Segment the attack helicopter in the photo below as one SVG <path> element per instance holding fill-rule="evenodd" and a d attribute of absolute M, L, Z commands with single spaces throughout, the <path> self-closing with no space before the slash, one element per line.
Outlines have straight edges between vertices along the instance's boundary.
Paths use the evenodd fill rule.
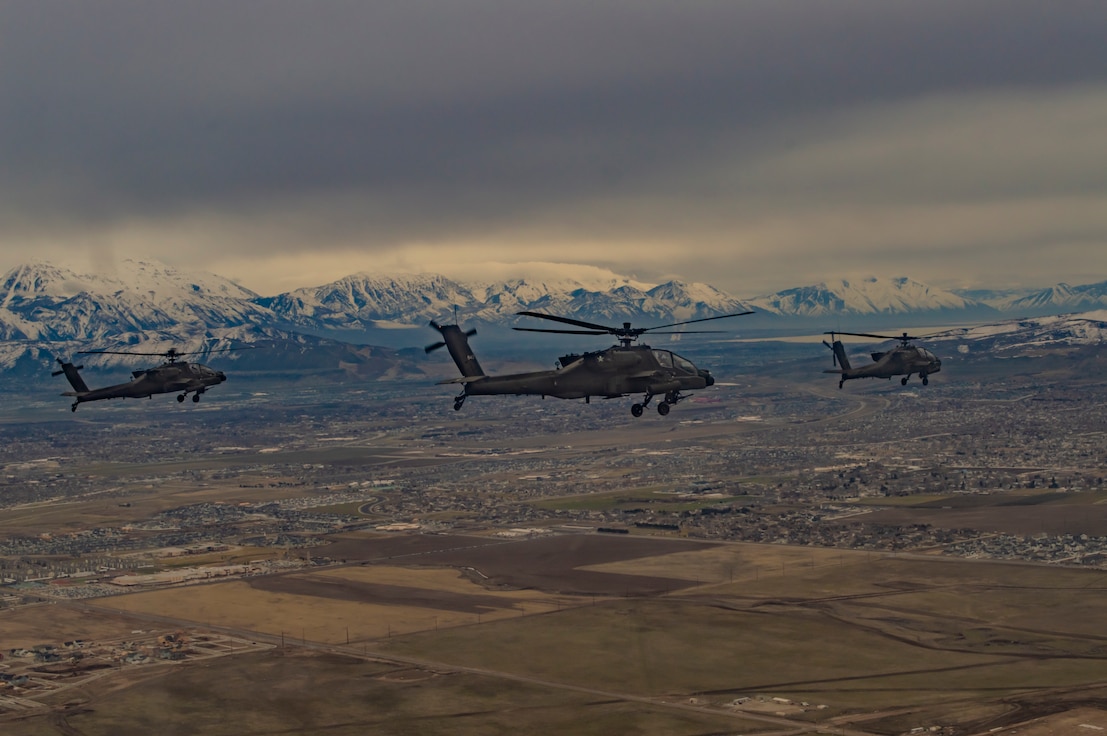
<path fill-rule="evenodd" d="M 514 327 L 516 331 L 585 335 L 613 335 L 621 343 L 601 351 L 569 354 L 559 357 L 557 369 L 495 376 L 486 375 L 473 353 L 467 338 L 477 334 L 475 330 L 464 331 L 457 324 L 441 325 L 432 320 L 429 324 L 441 334 L 443 340 L 425 347 L 426 354 L 446 346 L 462 376 L 439 383 L 462 383 L 462 392 L 455 397 L 454 410 L 460 410 L 468 397 L 474 395 L 536 395 L 567 399 L 584 399 L 587 404 L 593 396 L 609 399 L 642 392 L 644 400 L 631 406 L 632 416 L 640 417 L 655 395 L 664 397 L 657 404 L 657 412 L 664 417 L 669 413 L 671 406 L 687 398 L 682 392 L 704 388 L 715 384 L 709 370 L 697 368 L 692 362 L 672 351 L 633 344 L 643 333 L 666 334 L 683 334 L 718 331 L 698 331 L 660 332 L 666 328 L 700 322 L 753 314 L 748 311 L 637 329 L 626 322 L 619 328 L 543 313 L 523 311 L 517 315 L 554 321 L 580 328 L 575 330 Z"/>
<path fill-rule="evenodd" d="M 860 378 L 879 378 L 890 379 L 894 376 L 902 376 L 900 385 L 906 385 L 911 375 L 917 373 L 923 385 L 928 385 L 929 381 L 928 375 L 941 371 L 941 360 L 927 349 L 915 345 L 910 342 L 941 333 L 923 336 L 910 336 L 905 332 L 898 336 L 888 336 L 863 333 L 837 332 L 825 332 L 831 337 L 832 343 L 822 343 L 832 350 L 835 369 L 825 369 L 824 373 L 840 374 L 839 386 L 841 390 L 845 381 Z M 846 335 L 884 340 L 897 340 L 900 344 L 888 351 L 870 353 L 873 363 L 858 367 L 852 367 L 841 341 L 835 338 L 839 335 Z"/>
<path fill-rule="evenodd" d="M 223 372 L 214 370 L 205 365 L 179 360 L 184 356 L 203 353 L 210 353 L 253 348 L 225 348 L 221 350 L 181 352 L 172 348 L 163 352 L 100 350 L 78 351 L 78 354 L 150 355 L 164 357 L 166 362 L 154 368 L 132 371 L 133 381 L 91 390 L 78 372 L 84 367 L 56 358 L 61 370 L 53 371 L 53 377 L 64 374 L 74 390 L 65 392 L 60 395 L 76 397 L 70 409 L 75 412 L 80 403 L 115 398 L 150 398 L 154 394 L 180 392 L 177 397 L 178 402 L 183 402 L 189 393 L 193 393 L 192 402 L 199 402 L 200 396 L 209 388 L 225 381 L 226 377 Z"/>

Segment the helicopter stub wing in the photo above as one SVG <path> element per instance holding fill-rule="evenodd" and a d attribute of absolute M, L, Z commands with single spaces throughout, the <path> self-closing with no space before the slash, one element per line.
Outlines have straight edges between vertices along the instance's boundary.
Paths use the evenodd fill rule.
<path fill-rule="evenodd" d="M 626 374 L 626 378 L 635 380 L 640 379 L 662 379 L 670 377 L 668 373 L 662 371 L 652 370 L 647 371 L 641 371 L 636 373 Z"/>
<path fill-rule="evenodd" d="M 204 387 L 203 383 L 195 379 L 178 379 L 165 381 L 162 385 L 162 392 L 191 391 L 199 389 Z"/>

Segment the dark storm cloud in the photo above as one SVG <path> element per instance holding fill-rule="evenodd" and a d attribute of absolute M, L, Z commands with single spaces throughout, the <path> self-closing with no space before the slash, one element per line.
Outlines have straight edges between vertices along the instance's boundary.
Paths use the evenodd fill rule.
<path fill-rule="evenodd" d="M 588 205 L 599 199 L 631 202 L 640 197 L 689 202 L 688 219 L 725 218 L 726 203 L 749 184 L 718 189 L 718 178 L 697 176 L 725 157 L 740 167 L 801 144 L 837 111 L 927 97 L 1103 84 L 1107 75 L 1107 4 L 1100 2 L 887 2 L 650 2 L 283 2 L 43 2 L 0 6 L 0 215 L 0 233 L 33 233 L 46 226 L 106 226 L 119 221 L 242 213 L 260 217 L 331 201 L 314 218 L 316 227 L 366 235 L 366 247 L 484 232 L 562 217 L 580 207 L 581 228 L 589 228 Z M 305 247 L 293 240 L 238 243 L 243 250 Z M 597 215 L 595 225 L 617 229 L 624 223 Z"/>

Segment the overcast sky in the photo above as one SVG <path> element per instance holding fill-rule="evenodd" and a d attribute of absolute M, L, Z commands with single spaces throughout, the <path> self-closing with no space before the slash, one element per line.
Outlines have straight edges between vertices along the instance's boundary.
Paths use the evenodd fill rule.
<path fill-rule="evenodd" d="M 669 277 L 708 282 L 741 298 L 840 277 L 907 276 L 941 287 L 1004 287 L 1107 281 L 1107 3 L 1102 0 L 685 0 L 681 2 L 577 0 L 326 0 L 164 0 L 0 0 L 0 272 L 35 259 L 100 270 L 123 258 L 143 257 L 227 276 L 264 295 L 321 284 L 354 272 L 435 272 L 464 279 L 537 270 L 525 262 L 585 264 L 655 282 Z"/>

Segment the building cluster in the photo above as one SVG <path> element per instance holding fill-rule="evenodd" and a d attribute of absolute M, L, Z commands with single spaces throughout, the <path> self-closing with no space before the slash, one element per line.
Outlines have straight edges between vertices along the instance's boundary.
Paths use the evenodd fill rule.
<path fill-rule="evenodd" d="M 1107 387 L 1093 384 L 962 383 L 888 390 L 864 387 L 830 394 L 784 390 L 779 382 L 753 382 L 721 388 L 717 401 L 681 404 L 667 417 L 631 419 L 620 402 L 543 402 L 530 396 L 472 400 L 456 415 L 436 396 L 416 400 L 400 389 L 373 399 L 380 411 L 367 416 L 359 404 L 321 394 L 300 404 L 250 405 L 248 422 L 232 407 L 193 419 L 211 425 L 185 434 L 162 426 L 159 415 L 146 423 L 31 424 L 9 431 L 13 439 L 0 445 L 0 511 L 96 497 L 125 508 L 161 487 L 223 489 L 227 499 L 182 505 L 122 525 L 0 533 L 0 579 L 9 584 L 50 583 L 51 595 L 99 595 L 113 589 L 113 580 L 160 573 L 168 549 L 207 553 L 244 547 L 305 550 L 325 544 L 329 534 L 367 528 L 492 531 L 567 525 L 718 540 L 892 551 L 930 550 L 952 555 L 1103 567 L 1107 549 L 1107 524 L 1077 510 L 1106 499 L 1107 458 L 1102 454 Z M 1003 519 L 1021 510 L 1026 527 L 1034 527 L 1037 509 L 1076 509 L 1053 527 L 1005 529 Z M 666 422 L 667 434 L 636 432 L 645 421 Z M 264 501 L 238 501 L 235 491 L 270 491 Z M 954 511 L 995 510 L 966 525 Z M 358 461 L 359 452 L 377 453 L 383 460 Z"/>

